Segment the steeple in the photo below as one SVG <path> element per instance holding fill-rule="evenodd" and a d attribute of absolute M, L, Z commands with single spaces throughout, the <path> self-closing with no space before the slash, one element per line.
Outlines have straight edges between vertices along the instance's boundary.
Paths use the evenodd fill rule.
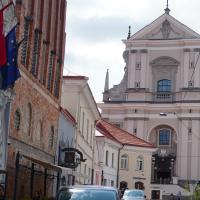
<path fill-rule="evenodd" d="M 168 6 L 168 0 L 167 1 L 167 6 L 165 10 L 165 13 L 169 15 L 170 10 Z"/>
<path fill-rule="evenodd" d="M 109 90 L 109 69 L 107 69 L 105 82 L 104 91 L 105 92 Z"/>
<path fill-rule="evenodd" d="M 129 24 L 129 29 L 127 38 L 128 40 L 131 36 L 131 26 Z"/>

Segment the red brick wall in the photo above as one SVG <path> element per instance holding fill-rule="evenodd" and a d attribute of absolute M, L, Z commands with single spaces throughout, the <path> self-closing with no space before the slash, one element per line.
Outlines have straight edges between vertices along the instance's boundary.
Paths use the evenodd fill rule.
<path fill-rule="evenodd" d="M 65 32 L 65 22 L 66 0 L 52 0 L 52 7 L 49 9 L 49 0 L 25 0 L 27 1 L 22 1 L 16 5 L 16 10 L 19 21 L 19 25 L 17 33 L 18 42 L 23 39 L 24 27 L 24 17 L 28 15 L 32 17 L 32 21 L 30 23 L 30 29 L 27 53 L 27 61 L 25 65 L 22 65 L 21 61 L 22 45 L 20 48 L 18 62 L 22 77 L 16 82 L 14 89 L 16 93 L 16 96 L 12 104 L 10 119 L 10 137 L 13 141 L 17 141 L 18 146 L 12 143 L 9 147 L 8 156 L 8 197 L 12 197 L 14 186 L 15 164 L 15 155 L 18 150 L 22 153 L 49 162 L 49 158 L 54 159 L 56 147 L 59 114 L 60 92 L 58 97 L 54 93 L 56 78 L 56 68 L 60 66 L 60 79 L 58 82 L 58 90 L 60 91 L 63 68 Z M 31 68 L 34 43 L 34 34 L 35 28 L 40 29 L 39 42 L 39 59 L 36 67 L 37 71 L 36 75 L 31 74 Z M 49 66 L 49 55 L 52 50 L 55 51 L 52 79 L 51 81 L 52 85 L 51 90 L 47 89 L 48 74 Z M 14 126 L 14 114 L 18 108 L 20 112 L 20 129 L 17 131 Z M 28 105 L 31 105 L 31 112 L 30 135 L 27 133 L 28 121 L 27 115 L 28 111 Z M 52 125 L 54 128 L 54 143 L 53 148 L 49 147 L 50 131 Z M 42 135 L 39 140 L 37 137 L 38 124 L 39 120 L 42 124 Z M 18 187 L 22 190 L 20 195 L 27 194 L 26 187 L 21 187 L 22 185 Z M 48 17 L 51 16 L 51 28 L 47 29 L 46 24 L 48 21 Z M 35 185 L 43 187 L 43 179 L 38 178 L 38 183 Z M 24 144 L 30 146 L 30 150 L 24 149 Z M 40 157 L 39 152 L 43 152 L 42 155 L 46 154 L 48 156 Z M 48 9 L 53 12 L 52 16 L 48 14 Z M 62 64 L 58 66 L 58 60 L 62 62 Z M 21 177 L 26 177 L 24 173 L 22 172 Z M 44 46 L 46 46 L 46 53 L 44 53 Z M 48 41 L 47 35 L 52 39 Z M 36 12 L 36 9 L 40 9 L 40 12 Z M 27 180 L 23 180 L 25 181 L 30 182 Z"/>

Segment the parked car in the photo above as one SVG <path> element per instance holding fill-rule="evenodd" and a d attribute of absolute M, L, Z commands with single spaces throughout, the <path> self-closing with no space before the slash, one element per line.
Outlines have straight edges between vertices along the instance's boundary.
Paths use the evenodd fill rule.
<path fill-rule="evenodd" d="M 57 196 L 57 200 L 120 200 L 119 194 L 117 189 L 113 187 L 100 186 L 82 185 L 78 185 L 80 186 L 62 187 L 59 191 Z"/>
<path fill-rule="evenodd" d="M 145 200 L 145 196 L 143 190 L 133 189 L 126 189 L 125 191 L 122 199 L 125 200 Z"/>

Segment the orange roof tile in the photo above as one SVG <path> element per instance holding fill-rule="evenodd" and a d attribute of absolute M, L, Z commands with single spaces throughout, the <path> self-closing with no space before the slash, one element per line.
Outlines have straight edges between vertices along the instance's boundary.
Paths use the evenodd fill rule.
<path fill-rule="evenodd" d="M 114 140 L 124 145 L 134 146 L 143 147 L 152 148 L 156 148 L 154 145 L 149 142 L 146 141 L 132 134 L 117 127 L 103 120 L 100 120 L 97 124 L 97 130 L 110 139 Z"/>

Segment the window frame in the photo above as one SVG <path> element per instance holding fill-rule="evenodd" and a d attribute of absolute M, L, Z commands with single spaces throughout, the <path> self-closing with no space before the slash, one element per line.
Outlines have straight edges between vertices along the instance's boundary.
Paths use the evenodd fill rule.
<path fill-rule="evenodd" d="M 124 170 L 128 170 L 128 162 L 129 158 L 128 160 L 128 155 L 124 154 L 122 156 L 121 154 L 120 161 L 120 168 Z"/>
<path fill-rule="evenodd" d="M 172 89 L 172 81 L 168 79 L 160 79 L 162 80 L 158 80 L 157 83 L 157 92 L 164 93 L 171 93 Z M 167 83 L 165 83 L 163 82 L 167 81 Z"/>
<path fill-rule="evenodd" d="M 144 160 L 143 155 L 142 157 L 141 155 L 137 157 L 136 162 L 136 171 L 144 171 Z"/>
<path fill-rule="evenodd" d="M 171 134 L 172 134 L 170 129 L 166 128 L 161 128 L 163 129 L 159 129 L 158 134 L 158 146 L 171 146 Z M 161 144 L 160 141 L 160 137 L 161 131 L 168 131 L 169 135 L 169 143 L 167 144 Z"/>

